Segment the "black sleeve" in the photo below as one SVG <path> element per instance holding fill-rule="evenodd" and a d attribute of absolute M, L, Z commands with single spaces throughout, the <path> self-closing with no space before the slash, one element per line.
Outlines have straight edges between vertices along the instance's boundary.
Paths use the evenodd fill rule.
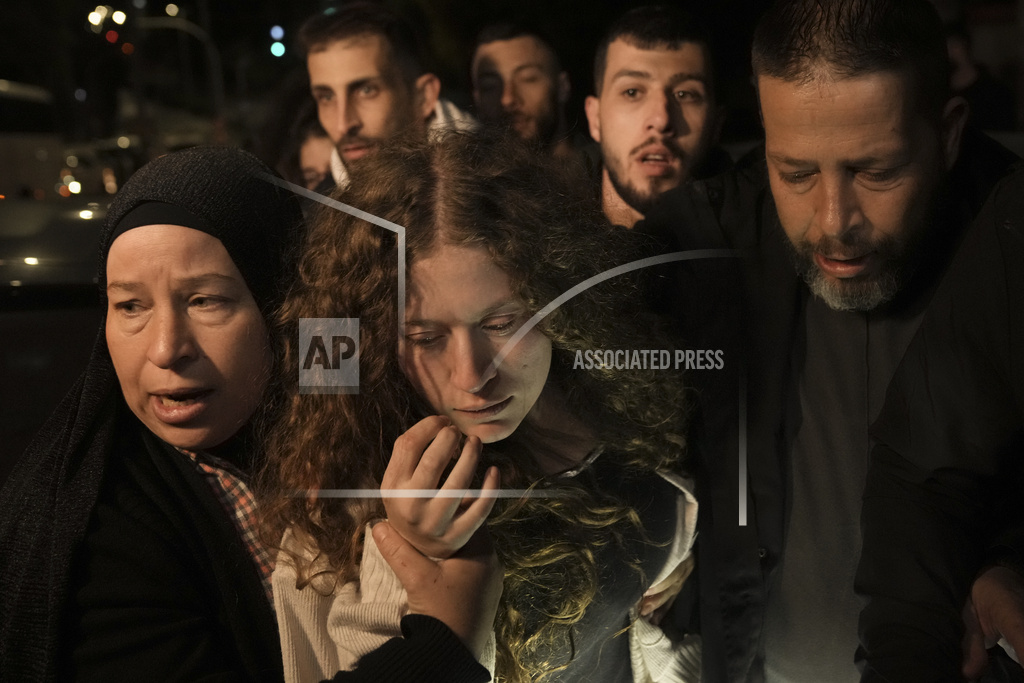
<path fill-rule="evenodd" d="M 57 673 L 60 680 L 275 681 L 283 678 L 279 640 L 267 596 L 252 561 L 223 511 L 211 506 L 220 505 L 210 492 L 209 511 L 190 488 L 173 485 L 157 465 L 144 452 L 116 457 L 110 466 L 82 543 L 74 557 L 67 602 L 61 615 L 62 631 Z"/>
<path fill-rule="evenodd" d="M 401 620 L 402 638 L 394 638 L 361 659 L 355 670 L 338 672 L 331 680 L 341 683 L 406 683 L 413 680 L 422 683 L 483 683 L 490 680 L 489 671 L 475 660 L 472 654 L 443 622 L 425 615 L 409 614 Z"/>
<path fill-rule="evenodd" d="M 871 430 L 875 444 L 866 482 L 862 514 L 863 543 L 856 588 L 867 600 L 859 625 L 861 645 L 857 655 L 864 681 L 932 681 L 961 680 L 962 607 L 978 571 L 995 560 L 1021 557 L 1024 528 L 1019 490 L 1024 422 L 1024 227 L 1024 178 L 1019 172 L 998 188 L 972 226 L 933 299 L 889 387 L 884 408 Z"/>

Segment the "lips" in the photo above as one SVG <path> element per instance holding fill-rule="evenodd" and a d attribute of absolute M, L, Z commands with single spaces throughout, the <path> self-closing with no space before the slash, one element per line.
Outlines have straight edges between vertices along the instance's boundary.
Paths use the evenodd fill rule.
<path fill-rule="evenodd" d="M 501 401 L 486 404 L 479 408 L 456 408 L 455 411 L 472 418 L 483 418 L 492 417 L 501 413 L 510 403 L 513 397 L 511 396 Z"/>
<path fill-rule="evenodd" d="M 368 144 L 344 145 L 340 150 L 340 155 L 347 161 L 355 161 L 367 155 L 374 149 L 373 145 Z"/>
<path fill-rule="evenodd" d="M 176 389 L 161 390 L 151 393 L 149 402 L 153 415 L 162 422 L 171 425 L 180 425 L 196 419 L 206 411 L 209 405 L 213 389 L 197 388 L 180 388 Z"/>
<path fill-rule="evenodd" d="M 656 176 L 666 175 L 672 173 L 681 161 L 680 155 L 663 145 L 655 145 L 641 148 L 635 155 L 636 160 L 647 175 Z"/>
<path fill-rule="evenodd" d="M 814 260 L 819 269 L 827 275 L 839 279 L 847 279 L 856 277 L 865 273 L 872 265 L 874 253 L 870 252 L 862 255 L 850 257 L 842 255 L 827 256 L 815 251 Z"/>

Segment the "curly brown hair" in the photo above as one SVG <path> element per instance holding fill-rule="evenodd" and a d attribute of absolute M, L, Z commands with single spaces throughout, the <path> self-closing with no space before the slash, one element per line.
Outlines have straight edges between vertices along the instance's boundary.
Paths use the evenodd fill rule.
<path fill-rule="evenodd" d="M 278 319 L 285 341 L 286 407 L 269 440 L 267 467 L 261 482 L 265 537 L 277 543 L 286 529 L 314 544 L 340 581 L 357 578 L 364 524 L 384 514 L 380 501 L 353 502 L 293 495 L 296 490 L 379 488 L 395 439 L 433 410 L 417 395 L 396 358 L 400 325 L 397 296 L 398 250 L 396 235 L 349 214 L 321 206 L 315 216 L 299 266 L 299 274 Z M 395 142 L 366 159 L 352 185 L 335 198 L 406 229 L 405 262 L 410 265 L 442 244 L 483 248 L 509 277 L 511 289 L 532 315 L 579 282 L 640 256 L 635 235 L 607 223 L 580 170 L 543 157 L 516 141 L 487 133 L 452 133 L 430 142 Z M 496 624 L 499 680 L 532 681 L 566 665 L 564 653 L 573 651 L 573 627 L 598 591 L 594 550 L 642 527 L 636 512 L 620 500 L 567 478 L 545 476 L 538 464 L 542 439 L 525 423 L 508 439 L 483 446 L 483 464 L 499 466 L 503 486 L 557 486 L 559 496 L 499 502 L 487 524 L 507 574 Z M 627 470 L 645 471 L 682 466 L 687 415 L 684 385 L 675 373 L 649 370 L 573 369 L 577 351 L 606 348 L 642 349 L 665 343 L 640 304 L 640 288 L 634 278 L 621 276 L 581 292 L 548 315 L 538 327 L 553 342 L 549 383 L 555 382 L 569 410 Z M 300 394 L 298 384 L 298 327 L 300 318 L 358 317 L 360 324 L 360 394 Z M 303 582 L 309 582 L 310 565 L 295 557 Z"/>

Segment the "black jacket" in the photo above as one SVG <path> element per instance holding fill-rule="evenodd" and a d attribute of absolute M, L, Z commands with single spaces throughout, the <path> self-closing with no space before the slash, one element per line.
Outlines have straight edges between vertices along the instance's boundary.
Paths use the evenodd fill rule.
<path fill-rule="evenodd" d="M 701 505 L 697 549 L 700 602 L 699 618 L 704 650 L 704 681 L 763 681 L 763 631 L 768 586 L 782 551 L 788 506 L 787 447 L 795 390 L 791 385 L 793 349 L 802 343 L 801 313 L 810 293 L 798 277 L 772 200 L 762 153 L 749 155 L 728 173 L 671 191 L 638 228 L 657 237 L 663 250 L 678 250 L 727 247 L 743 251 L 743 259 L 676 271 L 671 304 L 686 336 L 707 339 L 734 349 L 731 373 L 713 377 L 693 376 L 704 424 L 697 426 L 701 466 L 697 492 Z M 919 272 L 891 305 L 895 316 L 910 315 L 926 306 L 966 229 L 1015 157 L 979 133 L 967 131 L 959 160 L 951 174 L 941 223 L 932 230 Z M 741 478 L 743 449 L 746 454 L 746 476 Z M 742 481 L 746 497 L 738 496 Z M 745 526 L 738 519 L 745 512 Z"/>
<path fill-rule="evenodd" d="M 1005 563 L 1019 570 L 1024 567 L 1021 492 L 1024 488 L 1024 228 L 1024 168 L 1000 182 L 967 233 L 889 387 L 883 410 L 871 431 L 876 441 L 863 502 L 863 549 L 857 577 L 858 591 L 870 598 L 861 618 L 861 657 L 865 664 L 863 681 L 924 681 L 959 680 L 963 624 L 960 612 L 974 578 L 984 564 Z"/>

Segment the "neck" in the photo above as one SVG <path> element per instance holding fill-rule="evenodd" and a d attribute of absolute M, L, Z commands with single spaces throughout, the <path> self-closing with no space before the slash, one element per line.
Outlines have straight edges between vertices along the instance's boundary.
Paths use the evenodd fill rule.
<path fill-rule="evenodd" d="M 557 388 L 548 385 L 527 417 L 528 427 L 531 431 L 530 440 L 537 446 L 534 450 L 538 465 L 545 475 L 556 474 L 580 464 L 598 444 L 592 430 L 581 420 L 566 410 L 564 396 Z"/>
<path fill-rule="evenodd" d="M 619 195 L 612 184 L 606 167 L 602 172 L 602 206 L 604 214 L 613 225 L 620 225 L 631 229 L 639 221 L 643 219 L 643 215 L 623 200 Z"/>

